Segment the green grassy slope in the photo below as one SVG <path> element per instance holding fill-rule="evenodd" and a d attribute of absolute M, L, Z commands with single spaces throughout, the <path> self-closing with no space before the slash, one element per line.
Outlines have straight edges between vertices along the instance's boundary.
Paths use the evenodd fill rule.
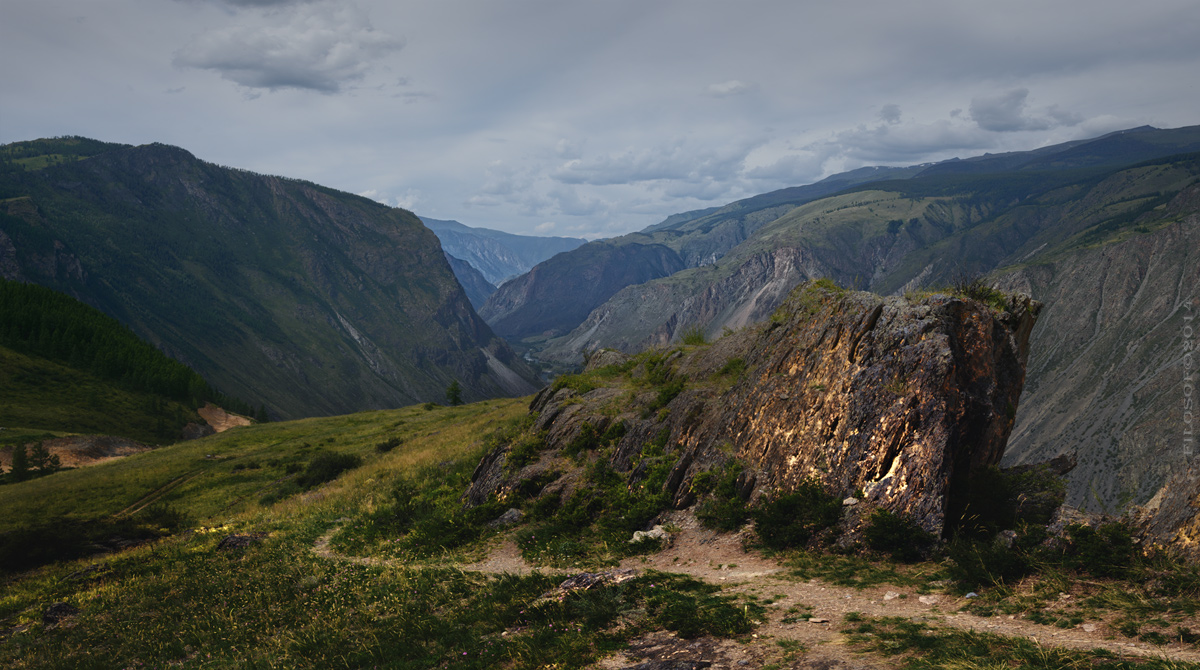
<path fill-rule="evenodd" d="M 0 346 L 0 426 L 6 427 L 5 438 L 15 428 L 36 429 L 37 435 L 47 431 L 115 435 L 127 437 L 150 444 L 178 441 L 183 426 L 189 422 L 203 422 L 191 406 L 155 394 L 129 390 L 107 380 L 40 358 L 24 355 Z"/>
<path fill-rule="evenodd" d="M 814 613 L 812 604 L 791 594 L 815 581 L 848 591 L 846 598 L 877 599 L 880 585 L 954 600 L 961 574 L 931 561 L 905 566 L 877 558 L 787 549 L 772 554 L 783 570 L 748 588 L 648 570 L 630 581 L 547 598 L 564 576 L 535 572 L 525 576 L 464 570 L 461 563 L 480 557 L 497 533 L 462 512 L 461 495 L 476 463 L 527 412 L 527 397 L 428 410 L 419 407 L 247 427 L 84 469 L 0 488 L 0 549 L 40 549 L 52 530 L 112 544 L 107 532 L 144 542 L 118 551 L 50 564 L 17 574 L 0 574 L 0 666 L 18 669 L 144 667 L 225 668 L 507 668 L 588 667 L 639 639 L 677 640 L 680 646 L 722 644 L 781 668 L 806 652 L 788 631 Z M 1192 639 L 1196 570 L 1163 563 L 1151 566 L 1160 584 L 1141 586 L 1143 572 L 1088 577 L 1081 587 L 1072 568 L 1033 570 L 1023 581 L 976 588 L 984 596 L 963 606 L 984 617 L 1003 612 L 1047 626 L 1106 620 L 1127 640 L 1160 641 L 1177 633 Z M 960 668 L 962 636 L 940 626 L 938 611 L 922 608 L 927 623 L 905 637 L 890 634 L 896 623 L 847 612 L 856 650 L 868 654 L 878 633 L 882 655 L 900 653 L 920 667 Z M 968 638 L 972 663 L 998 668 L 1035 657 L 1022 638 Z M 387 523 L 391 538 L 350 556 L 318 550 L 364 518 Z M 1107 652 L 1060 652 L 1049 645 L 1037 656 L 1054 662 L 1107 669 L 1196 667 L 1167 661 L 1132 664 Z M 270 497 L 309 472 L 322 453 L 359 458 L 361 463 L 327 482 L 272 502 Z M 425 553 L 396 560 L 386 548 L 416 535 L 425 520 L 441 516 L 440 534 L 425 533 Z M 78 611 L 60 623 L 42 622 L 50 603 L 64 603 Z M 781 621 L 778 637 L 750 634 L 767 618 Z M 244 549 L 219 548 L 231 533 L 252 537 Z M 461 534 L 465 522 L 473 536 L 446 552 L 437 545 Z M 1149 610 L 1165 620 L 1128 625 L 1119 617 L 1142 618 Z M 978 555 L 984 575 L 995 556 Z M 531 498 L 523 507 L 536 517 L 539 505 Z M 1064 589 L 1079 597 L 1068 601 L 1059 596 Z M 584 375 L 573 382 L 605 380 Z"/>
<path fill-rule="evenodd" d="M 759 607 L 714 594 L 718 589 L 685 578 L 651 573 L 620 586 L 599 587 L 561 600 L 539 598 L 563 579 L 553 575 L 512 576 L 465 572 L 440 562 L 360 565 L 314 554 L 314 544 L 345 517 L 391 504 L 397 481 L 418 471 L 469 473 L 480 456 L 481 438 L 501 422 L 526 412 L 527 399 L 492 401 L 450 409 L 411 408 L 245 428 L 86 469 L 6 487 L 0 493 L 0 506 L 12 511 L 1 521 L 0 540 L 31 539 L 21 524 L 72 528 L 71 518 L 145 538 L 154 522 L 197 530 L 84 562 L 68 562 L 5 578 L 0 597 L 0 663 L 11 668 L 102 668 L 137 666 L 325 668 L 541 667 L 585 665 L 644 631 L 667 629 L 688 634 L 745 635 Z M 327 484 L 268 505 L 260 502 L 288 476 L 288 464 L 312 463 L 318 451 L 361 457 L 363 464 Z M 48 602 L 67 602 L 81 611 L 72 626 L 43 626 L 40 614 Z M 218 550 L 222 537 L 234 532 L 257 533 L 263 539 L 245 550 Z M 464 480 L 453 479 L 445 505 L 455 509 Z M 400 442 L 382 454 L 375 444 Z"/>

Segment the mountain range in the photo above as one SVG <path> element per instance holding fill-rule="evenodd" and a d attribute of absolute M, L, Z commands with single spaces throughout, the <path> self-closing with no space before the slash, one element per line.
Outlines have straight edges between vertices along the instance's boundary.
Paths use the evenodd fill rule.
<path fill-rule="evenodd" d="M 478 270 L 485 280 L 495 286 L 526 272 L 536 265 L 559 253 L 569 251 L 585 244 L 587 240 L 580 238 L 518 235 L 485 228 L 467 226 L 459 222 L 420 217 L 423 223 L 437 235 L 446 254 L 465 261 Z"/>
<path fill-rule="evenodd" d="M 1184 462 L 1174 443 L 1182 419 L 1178 396 L 1181 382 L 1180 309 L 1198 298 L 1195 252 L 1200 167 L 1200 126 L 1166 130 L 1143 127 L 1040 149 L 902 168 L 862 169 L 812 185 L 758 196 L 717 209 L 678 215 L 638 233 L 591 243 L 547 261 L 497 290 L 480 311 L 498 333 L 529 348 L 536 357 L 565 364 L 578 363 L 585 352 L 609 347 L 629 352 L 679 342 L 685 333 L 701 332 L 710 339 L 767 319 L 797 283 L 824 276 L 848 287 L 895 295 L 946 285 L 954 278 L 987 275 L 995 285 L 1026 292 L 1047 305 L 1041 323 L 1032 335 L 1029 380 L 1005 461 L 1011 465 L 1073 453 L 1081 461 L 1069 480 L 1068 503 L 1081 507 L 1108 511 L 1149 499 Z"/>
<path fill-rule="evenodd" d="M 74 297 L 111 315 L 172 357 L 192 367 L 222 391 L 265 407 L 274 419 L 324 415 L 444 400 L 446 389 L 457 380 L 465 400 L 531 392 L 538 383 L 533 371 L 476 315 L 433 233 L 411 213 L 311 183 L 216 166 L 175 147 L 156 144 L 133 147 L 75 137 L 10 144 L 0 148 L 0 277 L 40 284 Z"/>

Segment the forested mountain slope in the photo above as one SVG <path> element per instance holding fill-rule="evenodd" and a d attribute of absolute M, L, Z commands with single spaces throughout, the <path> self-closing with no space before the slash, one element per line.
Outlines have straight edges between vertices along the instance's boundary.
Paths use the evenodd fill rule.
<path fill-rule="evenodd" d="M 410 213 L 310 183 L 226 168 L 203 162 L 182 149 L 156 144 L 133 148 L 68 137 L 0 147 L 3 169 L 0 175 L 0 276 L 42 284 L 76 297 L 114 317 L 227 392 L 266 407 L 275 418 L 330 414 L 442 399 L 448 384 L 458 379 L 467 399 L 529 392 L 534 386 L 534 374 L 476 315 L 450 269 L 435 236 Z"/>

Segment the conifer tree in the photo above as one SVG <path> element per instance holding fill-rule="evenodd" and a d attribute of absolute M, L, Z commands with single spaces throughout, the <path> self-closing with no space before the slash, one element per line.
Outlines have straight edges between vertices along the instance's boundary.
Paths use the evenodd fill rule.
<path fill-rule="evenodd" d="M 28 457 L 25 445 L 21 444 L 14 448 L 12 459 L 11 469 L 9 475 L 12 481 L 18 482 L 27 479 L 29 475 L 29 468 Z"/>
<path fill-rule="evenodd" d="M 449 405 L 454 406 L 462 405 L 461 386 L 457 380 L 453 380 L 446 391 L 446 398 Z"/>

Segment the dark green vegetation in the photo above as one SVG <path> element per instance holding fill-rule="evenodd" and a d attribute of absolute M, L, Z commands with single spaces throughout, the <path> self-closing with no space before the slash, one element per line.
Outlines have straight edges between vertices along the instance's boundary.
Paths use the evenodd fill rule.
<path fill-rule="evenodd" d="M 443 256 L 435 236 L 409 213 L 314 184 L 214 166 L 174 147 L 108 145 L 78 138 L 7 144 L 0 152 L 9 168 L 0 172 L 0 273 L 69 294 L 113 317 L 174 358 L 190 366 L 217 387 L 283 418 L 387 407 L 441 398 L 449 382 L 459 379 L 465 400 L 533 391 L 532 372 L 475 315 Z"/>
<path fill-rule="evenodd" d="M 490 530 L 480 522 L 501 508 L 485 506 L 468 518 L 457 501 L 482 448 L 526 429 L 523 400 L 490 402 L 429 411 L 419 408 L 255 426 L 1 489 L 0 543 L 8 572 L 56 559 L 60 561 L 31 572 L 5 575 L 0 611 L 0 666 L 15 668 L 102 668 L 180 664 L 186 667 L 434 668 L 529 668 L 586 665 L 647 631 L 669 630 L 682 637 L 747 635 L 763 608 L 721 594 L 719 589 L 681 576 L 649 572 L 629 581 L 543 598 L 563 577 L 537 574 L 526 577 L 465 572 L 446 563 L 464 550 L 478 551 Z M 365 528 L 375 522 L 410 550 L 394 552 L 407 559 L 368 567 L 313 552 L 321 537 L 346 524 L 331 546 L 349 551 L 362 547 Z M 43 625 L 41 613 L 52 602 L 66 602 L 80 610 L 67 625 Z M 81 545 L 98 542 L 125 549 L 76 562 Z M 292 483 L 316 488 L 271 504 L 261 498 Z M 250 538 L 242 548 L 217 547 L 233 532 Z M 7 549 L 21 543 L 36 543 L 39 552 L 24 554 Z M 489 439 L 478 440 L 496 422 L 505 426 Z M 469 533 L 456 535 L 459 520 Z"/>
<path fill-rule="evenodd" d="M 846 616 L 849 625 L 844 631 L 857 648 L 898 657 L 903 668 L 911 669 L 960 668 L 1026 668 L 1048 670 L 1060 670 L 1064 668 L 1094 668 L 1098 670 L 1169 670 L 1191 666 L 1166 660 L 1151 659 L 1119 659 L 1105 650 L 1077 651 L 1041 645 L 1032 640 L 980 632 L 951 630 L 895 617 L 876 619 Z"/>
<path fill-rule="evenodd" d="M 794 492 L 773 497 L 763 502 L 754 512 L 757 532 L 763 544 L 770 548 L 779 549 L 805 546 L 820 532 L 835 525 L 841 518 L 841 502 L 824 491 L 817 482 L 810 481 L 804 483 Z"/>
<path fill-rule="evenodd" d="M 0 424 L 59 431 L 116 434 L 150 442 L 175 441 L 185 423 L 201 421 L 194 410 L 209 402 L 242 414 L 254 414 L 247 404 L 219 393 L 192 370 L 166 356 L 112 318 L 72 298 L 43 287 L 0 279 L 0 382 Z"/>
<path fill-rule="evenodd" d="M 186 423 L 202 421 L 190 405 L 151 394 L 131 391 L 117 384 L 41 358 L 23 355 L 0 346 L 0 424 L 7 427 L 0 435 L 0 445 L 58 437 L 66 433 L 111 434 L 124 436 L 150 444 L 172 442 L 180 438 L 180 430 Z M 17 432 L 12 427 L 27 427 L 33 430 Z M 30 439 L 17 438 L 18 433 Z"/>

